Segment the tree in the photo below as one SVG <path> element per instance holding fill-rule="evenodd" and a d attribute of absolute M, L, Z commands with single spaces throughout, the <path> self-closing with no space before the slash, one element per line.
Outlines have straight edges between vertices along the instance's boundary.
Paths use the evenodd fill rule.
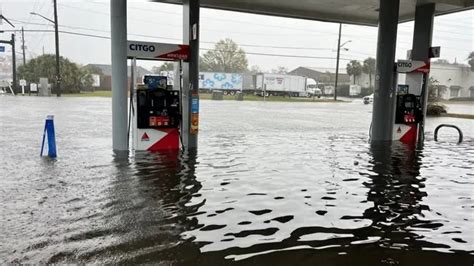
<path fill-rule="evenodd" d="M 97 66 L 93 65 L 87 65 L 81 68 L 81 69 L 84 73 L 95 74 L 102 76 L 103 76 L 103 72 L 101 68 Z"/>
<path fill-rule="evenodd" d="M 264 71 L 259 67 L 261 66 L 256 65 L 252 65 L 249 70 L 248 72 L 252 74 L 262 73 Z"/>
<path fill-rule="evenodd" d="M 369 57 L 363 61 L 363 72 L 369 75 L 369 87 L 372 88 L 372 76 L 375 72 L 375 67 L 376 69 L 375 63 L 376 65 L 376 60 L 373 58 Z"/>
<path fill-rule="evenodd" d="M 444 64 L 450 64 L 448 60 L 446 59 L 439 59 L 437 60 L 433 63 Z"/>
<path fill-rule="evenodd" d="M 283 66 L 279 66 L 275 69 L 273 69 L 272 68 L 271 73 L 278 74 L 287 74 L 288 72 L 288 68 Z"/>
<path fill-rule="evenodd" d="M 174 64 L 171 62 L 166 62 L 159 66 L 160 67 L 154 66 L 152 67 L 151 72 L 155 73 L 153 74 L 158 74 L 162 71 L 173 71 L 174 69 Z"/>
<path fill-rule="evenodd" d="M 81 76 L 82 87 L 84 88 L 93 89 L 93 86 L 92 88 L 94 82 L 92 74 L 93 75 L 99 75 L 100 83 L 101 85 L 103 82 L 103 72 L 101 68 L 97 66 L 91 65 L 86 65 L 80 69 L 82 73 Z"/>
<path fill-rule="evenodd" d="M 226 73 L 237 72 L 243 72 L 247 70 L 248 64 L 247 58 L 244 50 L 238 47 L 238 46 L 233 40 L 229 39 L 224 39 L 226 40 L 221 40 L 215 45 L 214 49 L 207 51 L 200 59 L 200 70 L 203 71 L 226 72 Z"/>
<path fill-rule="evenodd" d="M 360 62 L 356 60 L 352 60 L 347 64 L 346 69 L 348 75 L 353 76 L 353 84 L 355 84 L 356 78 L 362 74 L 362 66 Z"/>
<path fill-rule="evenodd" d="M 37 83 L 42 76 L 48 78 L 49 82 L 54 82 L 56 78 L 55 65 L 55 55 L 50 54 L 46 54 L 30 60 L 24 65 L 18 66 L 18 75 L 22 77 L 29 82 Z M 82 71 L 77 65 L 66 58 L 60 56 L 60 67 L 62 82 L 62 91 L 66 93 L 79 92 L 83 84 L 82 80 L 90 78 L 90 74 Z"/>
<path fill-rule="evenodd" d="M 471 71 L 474 71 L 474 51 L 470 53 L 467 59 L 468 59 L 468 63 L 470 66 Z"/>
<path fill-rule="evenodd" d="M 435 79 L 431 76 L 428 81 L 428 98 L 427 111 L 427 115 L 432 116 L 438 116 L 442 114 L 442 113 L 446 113 L 446 107 L 442 104 L 439 103 L 440 98 L 441 99 L 440 95 L 444 93 L 446 89 L 446 87 L 439 84 L 439 81 Z"/>
<path fill-rule="evenodd" d="M 441 98 L 441 96 L 446 90 L 446 86 L 440 85 L 439 81 L 432 77 L 430 77 L 428 81 L 428 103 L 434 103 L 438 102 Z"/>

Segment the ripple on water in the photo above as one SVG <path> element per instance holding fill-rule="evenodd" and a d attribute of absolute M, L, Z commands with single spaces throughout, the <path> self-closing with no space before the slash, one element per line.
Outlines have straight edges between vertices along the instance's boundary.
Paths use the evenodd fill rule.
<path fill-rule="evenodd" d="M 427 141 L 422 149 L 414 150 L 402 145 L 382 146 L 367 144 L 367 131 L 370 121 L 367 106 L 347 103 L 331 105 L 319 104 L 203 102 L 199 154 L 112 154 L 110 144 L 110 100 L 95 99 L 85 103 L 76 99 L 53 99 L 30 97 L 0 98 L 0 118 L 5 129 L 19 132 L 10 139 L 0 134 L 0 161 L 4 162 L 0 184 L 0 234 L 3 238 L 0 248 L 0 262 L 37 263 L 161 263 L 165 265 L 220 265 L 236 261 L 254 265 L 273 264 L 316 264 L 322 261 L 340 265 L 394 265 L 408 261 L 418 264 L 472 265 L 474 237 L 471 232 L 473 207 L 472 136 L 466 131 L 466 142 L 459 145 L 451 143 L 450 131 L 444 133 L 442 142 Z M 58 141 L 61 156 L 57 161 L 37 160 L 36 141 L 27 135 L 42 127 L 43 113 L 51 111 L 51 105 L 57 113 Z M 13 105 L 16 112 L 32 114 L 15 119 Z M 85 110 L 96 118 L 91 120 L 83 116 Z M 24 143 L 20 150 L 13 143 Z M 91 127 L 82 130 L 87 122 Z M 69 123 L 72 116 L 77 123 Z"/>

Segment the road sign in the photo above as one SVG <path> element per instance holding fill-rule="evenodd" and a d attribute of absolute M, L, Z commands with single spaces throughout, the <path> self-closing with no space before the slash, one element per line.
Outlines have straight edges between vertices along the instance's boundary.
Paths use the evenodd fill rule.
<path fill-rule="evenodd" d="M 5 52 L 5 46 L 0 46 L 0 52 Z"/>
<path fill-rule="evenodd" d="M 430 64 L 423 61 L 405 60 L 398 60 L 397 65 L 397 72 L 402 73 L 418 72 L 427 73 L 429 72 Z"/>
<path fill-rule="evenodd" d="M 189 56 L 189 46 L 185 45 L 162 43 L 143 42 L 137 41 L 127 41 L 127 56 L 131 58 L 144 59 L 151 59 L 174 60 L 187 60 Z"/>
<path fill-rule="evenodd" d="M 436 58 L 440 57 L 440 46 L 436 46 L 438 47 L 431 47 L 429 50 L 429 57 L 432 58 Z"/>
<path fill-rule="evenodd" d="M 22 86 L 26 86 L 27 84 L 26 80 L 22 79 L 19 80 L 19 85 Z"/>
<path fill-rule="evenodd" d="M 440 57 L 440 46 L 436 46 L 438 47 L 430 47 L 428 53 L 429 51 L 429 58 L 436 58 Z M 411 59 L 412 50 L 407 50 L 407 59 Z"/>
<path fill-rule="evenodd" d="M 30 92 L 37 92 L 38 91 L 37 86 L 37 84 L 35 83 L 31 83 L 30 86 Z"/>

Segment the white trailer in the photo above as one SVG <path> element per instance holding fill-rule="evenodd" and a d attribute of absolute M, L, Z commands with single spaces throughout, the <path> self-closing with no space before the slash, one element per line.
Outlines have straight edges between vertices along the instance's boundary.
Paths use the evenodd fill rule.
<path fill-rule="evenodd" d="M 357 96 L 361 94 L 361 86 L 359 85 L 350 85 L 349 90 L 349 95 L 352 96 Z"/>
<path fill-rule="evenodd" d="M 242 74 L 236 73 L 207 72 L 199 72 L 199 90 L 209 92 L 213 90 L 222 90 L 226 94 L 234 95 L 236 92 L 241 91 L 243 86 Z"/>
<path fill-rule="evenodd" d="M 275 95 L 289 96 L 300 97 L 304 97 L 308 96 L 308 87 L 307 89 L 308 82 L 306 81 L 311 80 L 305 77 L 290 75 L 278 74 L 262 73 L 256 75 L 255 83 L 256 82 L 255 88 L 256 94 L 270 96 Z M 314 79 L 310 84 L 314 84 L 315 83 Z"/>

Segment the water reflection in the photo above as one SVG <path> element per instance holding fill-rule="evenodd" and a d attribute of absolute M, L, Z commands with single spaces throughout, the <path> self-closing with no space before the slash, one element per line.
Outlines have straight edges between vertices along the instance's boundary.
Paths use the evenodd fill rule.
<path fill-rule="evenodd" d="M 181 252 L 192 254 L 198 254 L 199 247 L 192 243 L 192 239 L 186 239 L 180 236 L 183 232 L 193 229 L 198 222 L 192 216 L 201 204 L 188 205 L 191 196 L 199 191 L 201 186 L 194 176 L 196 160 L 196 154 L 188 154 L 171 153 L 163 154 L 137 153 L 132 155 L 125 152 L 114 154 L 113 161 L 115 166 L 114 177 L 100 201 L 102 214 L 98 220 L 89 224 L 87 231 L 74 234 L 67 242 L 85 247 L 75 252 L 68 252 L 57 254 L 49 259 L 49 263 L 72 261 L 111 263 L 142 263 L 159 261 L 163 263 L 179 264 L 187 260 L 192 260 L 193 256 L 179 256 Z"/>
<path fill-rule="evenodd" d="M 324 211 L 318 210 L 309 213 L 295 207 L 292 214 L 264 221 L 261 225 L 256 218 L 253 227 L 248 223 L 239 223 L 241 231 L 224 233 L 227 227 L 234 227 L 232 220 L 220 227 L 212 228 L 215 232 L 211 234 L 200 232 L 209 225 L 205 221 L 209 219 L 200 215 L 200 221 L 205 227 L 193 232 L 199 238 L 212 239 L 213 250 L 206 250 L 201 256 L 216 264 L 224 261 L 241 263 L 250 265 L 263 263 L 267 264 L 286 265 L 300 262 L 304 265 L 328 261 L 336 265 L 342 264 L 361 265 L 410 265 L 418 263 L 431 265 L 448 264 L 454 260 L 458 266 L 470 261 L 469 253 L 461 252 L 440 256 L 438 251 L 449 249 L 449 245 L 428 241 L 419 231 L 432 232 L 443 226 L 443 222 L 425 218 L 424 212 L 430 211 L 429 207 L 422 202 L 427 195 L 425 191 L 425 178 L 421 176 L 420 170 L 422 166 L 423 150 L 400 143 L 389 144 L 383 143 L 370 144 L 367 152 L 368 162 L 373 167 L 362 184 L 366 189 L 366 198 L 359 203 L 370 205 L 358 215 L 352 215 L 347 206 L 358 205 L 354 202 L 340 202 L 341 191 L 328 191 L 329 196 L 320 197 L 334 202 Z M 274 207 L 258 216 L 270 213 L 282 213 L 275 204 Z M 331 169 L 340 169 L 331 174 L 334 181 L 341 172 L 342 165 Z M 331 156 L 337 157 L 337 148 L 329 146 Z M 319 216 L 323 216 L 321 220 L 314 220 L 314 212 Z M 289 235 L 282 239 L 280 237 L 294 227 Z M 339 218 L 335 220 L 334 212 L 339 213 Z M 301 223 L 301 215 L 306 222 Z M 354 191 L 354 196 L 361 192 Z M 224 216 L 220 221 L 227 221 Z M 308 224 L 312 219 L 316 222 Z M 355 180 L 343 179 L 351 182 Z M 243 216 L 237 212 L 236 216 Z M 293 226 L 300 222 L 298 227 Z M 219 250 L 218 246 L 225 247 Z"/>
<path fill-rule="evenodd" d="M 405 249 L 414 244 L 417 236 L 410 232 L 408 227 L 413 226 L 423 226 L 423 222 L 417 218 L 422 216 L 422 210 L 429 210 L 428 206 L 422 204 L 422 199 L 427 195 L 423 190 L 425 178 L 420 177 L 420 168 L 422 155 L 422 151 L 413 149 L 413 147 L 400 143 L 396 142 L 391 145 L 380 143 L 371 145 L 371 150 L 374 175 L 370 175 L 370 181 L 363 184 L 369 188 L 367 200 L 373 202 L 374 206 L 368 209 L 364 212 L 363 216 L 372 220 L 372 227 L 380 238 L 379 243 L 381 247 Z M 428 228 L 434 228 L 441 225 L 427 223 Z"/>

